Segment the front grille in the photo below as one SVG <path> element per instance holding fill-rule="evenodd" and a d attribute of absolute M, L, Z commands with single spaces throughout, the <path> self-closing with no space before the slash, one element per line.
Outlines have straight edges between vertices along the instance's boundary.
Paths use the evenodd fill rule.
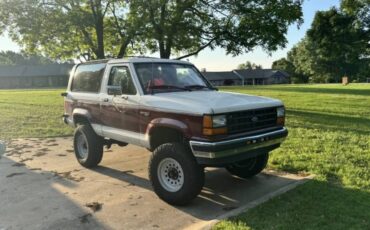
<path fill-rule="evenodd" d="M 242 111 L 234 112 L 227 114 L 227 123 L 228 133 L 231 134 L 245 132 L 253 131 L 276 126 L 277 115 L 276 108 L 268 108 L 266 109 L 261 109 Z"/>

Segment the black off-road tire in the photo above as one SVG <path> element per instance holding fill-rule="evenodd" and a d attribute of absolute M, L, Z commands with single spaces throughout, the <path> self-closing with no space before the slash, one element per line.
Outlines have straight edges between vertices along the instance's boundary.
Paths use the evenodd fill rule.
<path fill-rule="evenodd" d="M 103 139 L 95 133 L 91 126 L 87 124 L 83 124 L 78 126 L 75 130 L 74 135 L 74 149 L 75 155 L 79 163 L 83 166 L 87 168 L 92 168 L 97 166 L 101 162 L 103 155 Z M 79 145 L 80 138 L 85 138 L 85 142 L 86 142 L 85 146 L 87 150 L 86 150 L 85 154 L 83 154 Z"/>
<path fill-rule="evenodd" d="M 249 159 L 229 165 L 226 168 L 230 174 L 243 178 L 249 178 L 254 176 L 260 173 L 266 166 L 268 161 L 269 155 L 270 154 L 266 153 L 265 154 Z"/>
<path fill-rule="evenodd" d="M 185 205 L 191 202 L 200 192 L 204 184 L 204 168 L 197 163 L 189 148 L 180 143 L 167 143 L 161 145 L 155 149 L 149 162 L 149 177 L 154 191 L 161 199 L 170 204 L 175 205 Z M 179 183 L 179 188 L 175 191 L 169 191 L 164 184 L 163 178 Z M 165 165 L 169 165 L 167 174 L 163 175 L 160 171 L 160 169 L 166 169 Z M 175 170 L 175 173 L 170 174 L 170 170 Z M 173 179 L 176 172 L 177 170 L 177 178 Z M 178 171 L 175 166 L 181 166 Z M 168 163 L 172 161 L 172 164 Z M 179 181 L 182 180 L 182 183 Z M 172 175 L 172 177 L 168 176 Z"/>

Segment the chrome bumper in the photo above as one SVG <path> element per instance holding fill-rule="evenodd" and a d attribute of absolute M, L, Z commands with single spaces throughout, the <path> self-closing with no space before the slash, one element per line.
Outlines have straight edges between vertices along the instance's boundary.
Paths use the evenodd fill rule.
<path fill-rule="evenodd" d="M 288 133 L 287 129 L 284 127 L 278 130 L 265 133 L 231 140 L 216 142 L 208 142 L 190 141 L 190 146 L 193 153 L 196 158 L 211 159 L 215 159 L 231 157 L 240 154 L 247 154 L 252 151 L 265 148 L 274 146 L 278 147 L 285 139 Z"/>

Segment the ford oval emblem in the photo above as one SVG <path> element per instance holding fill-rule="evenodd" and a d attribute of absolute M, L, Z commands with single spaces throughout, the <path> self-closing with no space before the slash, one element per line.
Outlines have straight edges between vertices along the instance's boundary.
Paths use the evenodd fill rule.
<path fill-rule="evenodd" d="M 258 122 L 258 120 L 259 120 L 257 116 L 253 117 L 251 119 L 252 122 Z"/>

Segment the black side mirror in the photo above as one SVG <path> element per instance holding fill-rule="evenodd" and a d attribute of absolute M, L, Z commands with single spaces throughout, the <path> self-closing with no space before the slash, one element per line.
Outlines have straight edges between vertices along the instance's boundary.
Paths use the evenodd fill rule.
<path fill-rule="evenodd" d="M 107 91 L 108 95 L 112 95 L 116 96 L 118 95 L 122 95 L 122 90 L 121 86 L 108 86 Z"/>
<path fill-rule="evenodd" d="M 65 97 L 69 94 L 66 92 L 65 92 L 61 93 L 62 98 L 63 97 Z"/>

